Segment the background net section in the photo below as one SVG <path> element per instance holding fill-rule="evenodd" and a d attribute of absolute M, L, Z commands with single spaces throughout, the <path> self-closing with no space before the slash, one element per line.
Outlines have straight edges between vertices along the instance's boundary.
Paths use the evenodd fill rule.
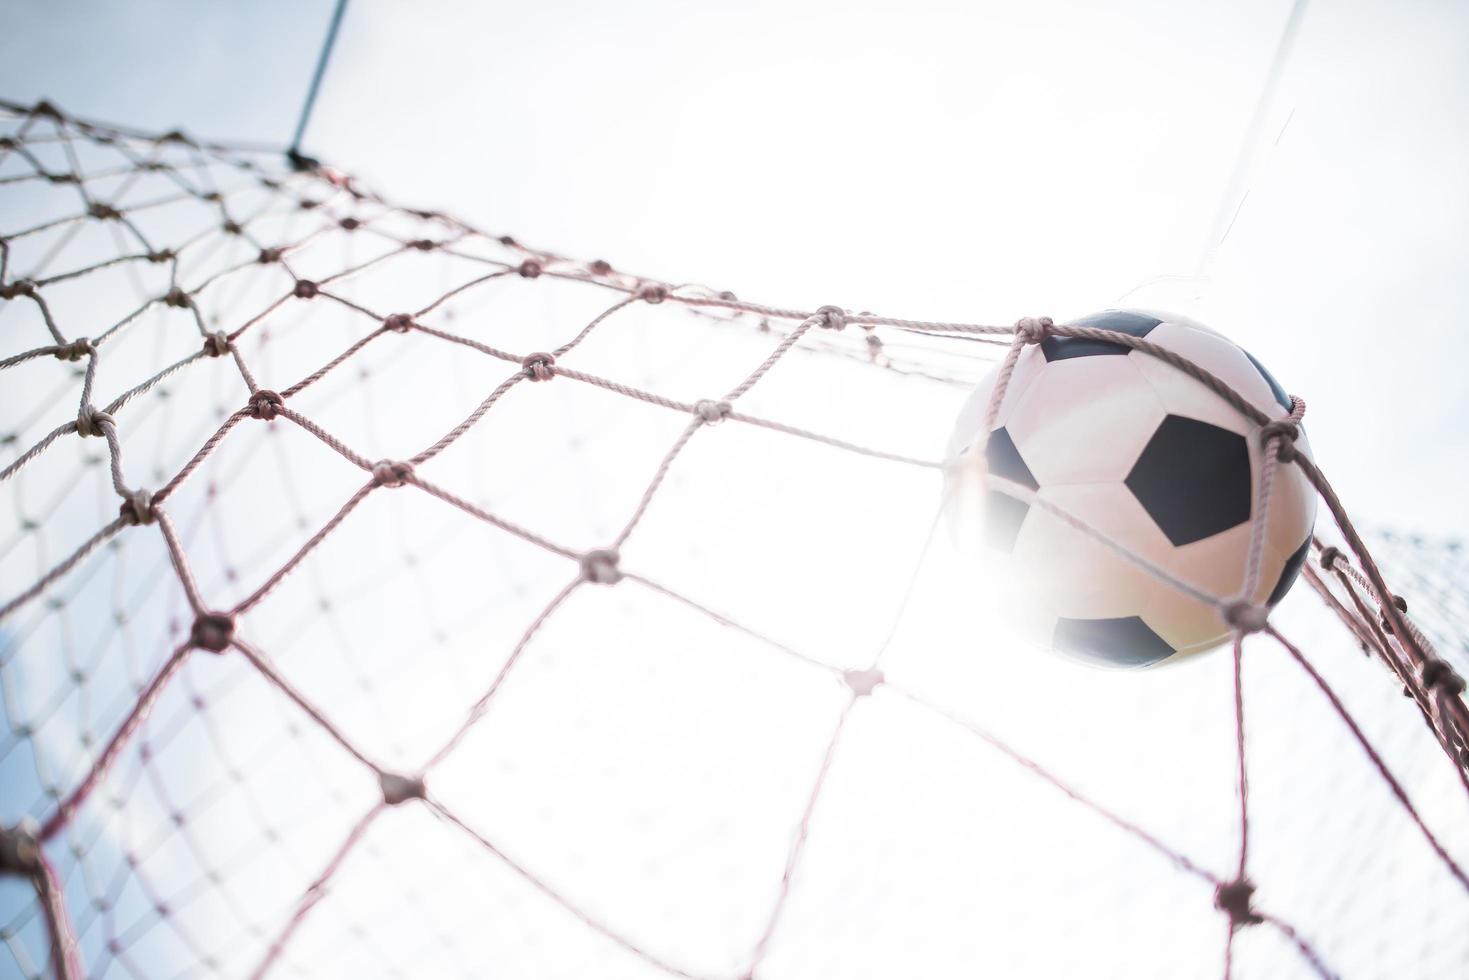
<path fill-rule="evenodd" d="M 1393 582 L 1401 586 L 1403 594 L 1420 599 L 1413 607 L 1414 620 L 1429 636 L 1443 657 L 1453 662 L 1461 671 L 1469 669 L 1469 574 L 1469 552 L 1457 538 L 1438 538 L 1386 528 L 1377 530 L 1373 535 L 1376 550 Z"/>
<path fill-rule="evenodd" d="M 1308 648 L 1342 652 L 1317 666 L 1417 810 L 1406 811 L 1320 691 L 1282 651 L 1251 658 L 1241 691 L 1249 711 L 1252 905 L 1239 877 L 1235 675 L 1227 655 L 1182 671 L 1124 679 L 1008 655 L 999 640 L 954 642 L 984 619 L 933 535 L 939 445 L 960 399 L 1011 342 L 1007 332 L 758 306 L 700 285 L 669 284 L 527 248 L 438 214 L 394 208 L 330 169 L 292 173 L 276 154 L 89 126 L 46 107 L 8 110 L 0 153 L 4 489 L 15 518 L 0 547 L 4 867 L 0 935 L 20 976 L 375 975 L 680 976 L 943 975 L 989 968 L 1013 975 L 1195 975 L 1223 968 L 1258 975 L 1448 975 L 1465 960 L 1462 787 L 1424 729 L 1432 686 L 1407 676 L 1424 710 L 1384 695 L 1381 665 L 1350 653 L 1354 634 L 1376 658 L 1398 654 L 1351 559 L 1331 555 L 1312 580 L 1336 605 L 1292 599 L 1277 618 Z M 1463 656 L 1462 599 L 1419 547 L 1390 538 L 1388 554 L 1429 634 L 1448 657 Z"/>

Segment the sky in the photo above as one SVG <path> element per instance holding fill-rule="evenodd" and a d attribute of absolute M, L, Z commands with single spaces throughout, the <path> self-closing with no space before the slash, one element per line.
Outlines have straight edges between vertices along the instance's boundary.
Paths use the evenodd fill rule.
<path fill-rule="evenodd" d="M 1468 397 L 1456 374 L 1469 341 L 1455 323 L 1463 305 L 1469 116 L 1462 111 L 1469 12 L 1451 2 L 1309 4 L 1237 181 L 1241 147 L 1292 5 L 1284 2 L 1075 4 L 685 3 L 403 4 L 353 1 L 306 141 L 307 149 L 410 200 L 423 201 L 568 254 L 595 255 L 666 279 L 704 281 L 777 302 L 839 305 L 933 318 L 1006 323 L 1021 315 L 1076 315 L 1130 298 L 1194 313 L 1247 346 L 1310 405 L 1313 439 L 1359 512 L 1383 523 L 1462 534 L 1469 525 L 1456 499 L 1465 454 L 1457 423 Z M 78 113 L 235 138 L 289 141 L 330 11 L 328 3 L 20 3 L 0 80 L 10 98 L 49 97 Z"/>
<path fill-rule="evenodd" d="M 1458 484 L 1465 472 L 1465 219 L 1469 217 L 1469 10 L 1452 2 L 1304 4 L 1272 98 L 1259 101 L 1293 8 L 1289 2 L 510 4 L 351 2 L 303 148 L 403 202 L 448 210 L 495 233 L 676 282 L 703 282 L 763 302 L 994 324 L 1131 303 L 1189 313 L 1241 342 L 1306 403 L 1315 456 L 1363 522 L 1447 537 L 1469 533 Z M 691 970 L 738 964 L 761 913 L 841 690 L 677 609 L 593 595 L 549 632 L 520 692 L 442 776 L 445 799 L 485 818 L 510 851 L 605 920 Z M 888 645 L 895 675 L 995 724 L 1084 783 L 1222 864 L 1232 847 L 1227 657 L 1138 680 L 972 651 L 991 647 L 942 535 L 925 547 L 935 490 L 920 478 L 750 439 L 725 426 L 718 451 L 697 445 L 627 558 L 841 667 Z M 771 952 L 769 976 L 957 975 L 975 962 L 1029 975 L 1131 964 L 1143 975 L 1181 975 L 1215 961 L 1218 924 L 1201 897 L 1135 852 L 892 696 L 852 723 L 849 766 L 837 765 L 807 875 Z M 365 528 L 304 572 L 312 587 L 274 596 L 250 626 L 299 681 L 388 757 L 412 759 L 484 666 L 476 656 L 509 644 L 560 571 L 510 548 L 479 578 L 484 552 L 430 505 L 410 500 L 364 513 Z M 140 127 L 278 144 L 290 139 L 330 12 L 330 3 L 20 2 L 0 43 L 0 95 Z M 395 810 L 298 945 L 298 968 L 534 966 L 541 975 L 647 975 L 484 855 L 445 913 L 434 890 L 471 860 L 418 813 Z M 1379 896 L 1411 898 L 1430 872 L 1414 839 L 1286 664 L 1268 661 L 1251 682 L 1259 713 L 1261 857 L 1282 906 L 1319 919 L 1360 861 Z M 659 418 L 554 391 L 556 431 L 494 429 L 443 464 L 460 486 L 485 486 L 510 513 L 591 547 L 626 508 L 672 430 Z M 271 850 L 241 894 L 289 902 L 372 790 L 310 731 L 278 739 L 286 712 L 239 669 L 210 662 L 191 668 L 259 758 L 253 793 L 277 779 L 303 785 L 288 857 Z M 814 358 L 750 395 L 763 412 L 894 449 L 939 451 L 963 393 Z M 211 594 L 239 595 L 352 485 L 287 435 L 271 464 L 308 478 L 289 503 L 245 474 L 216 507 L 252 514 L 264 544 L 205 523 L 189 545 Z M 405 372 L 418 401 L 368 383 L 327 389 L 309 408 L 356 440 L 411 447 L 485 382 L 478 368 L 424 349 L 373 369 Z M 691 335 L 664 310 L 585 350 L 606 373 L 693 399 L 765 350 L 759 337 Z M 177 599 L 155 575 L 132 638 L 112 638 L 103 619 L 62 612 L 18 626 L 7 695 L 57 683 L 54 647 L 125 657 L 131 684 L 155 662 Z M 1334 660 L 1334 675 L 1429 800 L 1455 815 L 1419 726 L 1369 665 Z M 379 560 L 451 602 L 443 616 L 456 673 L 422 671 L 390 650 L 421 650 L 423 620 L 395 621 L 356 577 Z M 1383 952 L 1360 914 L 1342 908 L 1320 925 L 1329 948 L 1383 977 L 1443 963 L 1407 941 Z M 486 306 L 537 340 L 594 309 L 581 297 L 542 302 L 508 293 Z M 406 522 L 438 542 L 440 571 L 403 572 L 400 551 L 378 546 Z M 159 766 L 184 786 L 221 762 L 200 738 Z M 1289 954 L 1257 939 L 1242 952 L 1255 976 L 1298 976 Z M 188 442 L 178 432 L 152 431 L 129 458 L 171 460 Z M 156 860 L 157 876 L 186 885 L 195 867 L 181 843 Z M 207 847 L 256 827 L 243 817 L 199 818 Z M 61 512 L 88 516 L 117 503 L 86 485 Z M 530 486 L 497 462 L 537 455 L 546 479 Z M 1442 923 L 1376 919 L 1386 934 L 1435 936 Z M 77 747 L 55 731 L 38 740 L 63 772 Z M 104 697 L 80 727 L 105 734 L 118 706 Z M 256 352 L 284 379 L 297 364 L 279 345 Z M 167 817 L 167 803 L 139 793 L 142 827 Z M 315 616 L 313 602 L 352 597 L 351 616 Z M 183 694 L 158 721 L 193 731 Z M 1329 628 L 1302 611 L 1299 629 L 1332 649 Z M 127 567 L 157 567 L 159 549 L 137 544 Z M 915 561 L 927 586 L 900 602 Z M 7 514 L 45 497 L 32 482 Z M 1117 917 L 1086 917 L 1087 901 L 1107 902 Z M 433 930 L 479 941 L 450 951 Z M 372 697 L 354 699 L 353 658 Z M 454 619 L 490 597 L 494 615 Z M 109 587 L 110 563 L 78 596 Z M 1053 918 L 1070 941 L 1041 943 Z M 382 290 L 417 285 L 384 272 Z M 69 475 L 37 476 L 52 493 Z"/>

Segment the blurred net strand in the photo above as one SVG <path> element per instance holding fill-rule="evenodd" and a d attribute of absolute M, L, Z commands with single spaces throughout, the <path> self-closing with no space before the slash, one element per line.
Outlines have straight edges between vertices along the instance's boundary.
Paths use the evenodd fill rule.
<path fill-rule="evenodd" d="M 1009 338 L 1005 366 L 1011 370 L 1022 349 L 1049 334 L 1102 340 L 1143 351 L 1191 375 L 1262 427 L 1262 463 L 1246 573 L 1247 582 L 1258 581 L 1261 539 L 1276 459 L 1298 464 L 1326 502 L 1362 570 L 1357 572 L 1335 548 L 1321 553 L 1322 568 L 1336 572 L 1359 611 L 1355 618 L 1312 570 L 1308 577 L 1359 640 L 1366 636 L 1416 699 L 1460 773 L 1469 762 L 1469 732 L 1460 679 L 1407 619 L 1321 472 L 1289 448 L 1304 405 L 1297 399 L 1291 417 L 1273 421 L 1211 374 L 1172 352 L 1130 335 L 1027 318 L 1013 327 L 896 319 L 827 306 L 813 312 L 760 305 L 702 289 L 692 292 L 526 248 L 507 238 L 494 239 L 526 255 L 519 267 L 460 252 L 459 256 L 500 268 L 452 290 L 415 314 L 383 315 L 320 287 L 412 250 L 450 249 L 444 242 L 392 240 L 397 247 L 317 283 L 297 278 L 286 260 L 290 252 L 331 227 L 370 227 L 354 217 L 338 218 L 291 245 L 258 246 L 261 257 L 216 274 L 189 291 L 177 285 L 178 252 L 210 237 L 202 233 L 173 251 L 155 249 L 117 204 L 128 184 L 103 205 L 88 197 L 73 138 L 122 147 L 132 140 L 153 148 L 145 158 L 126 152 L 139 174 L 161 169 L 184 188 L 179 197 L 217 205 L 226 234 L 248 238 L 247 223 L 231 219 L 224 205 L 230 192 L 194 188 L 157 158 L 164 144 L 181 143 L 219 163 L 256 170 L 238 147 L 192 141 L 178 132 L 154 137 L 68 118 L 50 105 L 0 107 L 23 119 L 15 134 L 0 141 L 0 159 L 15 151 L 34 169 L 34 179 L 76 185 L 86 210 L 40 228 L 96 221 L 119 223 L 147 251 L 91 267 L 141 260 L 170 263 L 172 288 L 93 339 L 67 339 L 52 317 L 40 289 L 89 270 L 32 280 L 9 278 L 10 243 L 39 227 L 0 238 L 0 297 L 35 302 L 55 343 L 0 361 L 5 369 L 45 355 L 86 362 L 78 418 L 55 429 L 0 473 L 5 480 L 66 434 L 104 437 L 114 489 L 122 500 L 119 516 L 2 608 L 0 617 L 31 601 L 125 527 L 158 523 L 176 579 L 196 617 L 189 636 L 158 669 L 79 783 L 40 828 L 20 825 L 0 835 L 5 870 L 31 879 L 52 944 L 51 969 L 66 980 L 85 974 L 58 880 L 41 847 L 61 832 L 143 725 L 152 706 L 194 651 L 236 652 L 339 746 L 376 774 L 384 798 L 355 824 L 267 947 L 254 975 L 267 974 L 375 818 L 387 808 L 418 799 L 588 926 L 667 974 L 694 977 L 591 917 L 429 795 L 424 777 L 486 712 L 496 692 L 537 632 L 573 592 L 584 584 L 614 585 L 626 578 L 841 679 L 850 688 L 795 831 L 772 911 L 741 976 L 754 978 L 778 924 L 843 727 L 857 701 L 880 686 L 958 726 L 1186 872 L 1210 884 L 1229 924 L 1223 968 L 1231 972 L 1234 934 L 1244 925 L 1267 923 L 1289 941 L 1317 974 L 1332 976 L 1313 947 L 1292 925 L 1254 906 L 1246 872 L 1249 824 L 1242 676 L 1242 640 L 1253 632 L 1267 632 L 1311 675 L 1448 871 L 1469 891 L 1469 881 L 1435 837 L 1340 700 L 1299 650 L 1269 625 L 1265 608 L 1240 599 L 1216 597 L 1179 581 L 1067 512 L 1004 480 L 990 478 L 990 488 L 1043 507 L 1155 577 L 1216 607 L 1233 632 L 1235 728 L 1240 825 L 1239 860 L 1233 877 L 1221 878 L 1084 794 L 973 722 L 883 677 L 877 667 L 844 671 L 788 648 L 662 585 L 619 567 L 618 549 L 633 533 L 683 448 L 701 429 L 730 419 L 879 459 L 927 467 L 944 465 L 876 450 L 734 411 L 733 405 L 813 329 L 878 328 L 961 338 Z M 401 774 L 378 765 L 237 632 L 236 617 L 262 600 L 372 492 L 408 484 L 512 535 L 579 564 L 577 575 L 535 616 L 489 687 L 448 742 L 417 773 Z M 560 376 L 693 416 L 660 462 L 633 512 L 609 548 L 579 553 L 513 524 L 424 479 L 414 470 L 472 428 L 511 386 Z M 251 595 L 227 612 L 213 612 L 197 587 L 175 527 L 161 504 L 248 418 L 290 421 L 369 474 L 371 478 Z M 410 460 L 371 461 L 286 405 L 285 400 L 310 386 L 387 332 L 427 334 L 521 366 L 452 431 Z M 607 318 L 637 301 L 680 303 L 693 311 L 762 318 L 797 322 L 751 374 L 721 399 L 684 404 L 556 363 Z M 230 354 L 251 394 L 246 406 L 229 415 L 186 464 L 155 493 L 128 488 L 115 413 L 168 376 L 198 360 Z M 511 274 L 589 282 L 624 294 L 554 353 L 514 355 L 415 321 L 459 291 Z M 379 325 L 311 375 L 280 393 L 258 387 L 236 343 L 238 337 L 292 299 L 334 301 L 374 320 Z M 204 348 L 124 393 L 99 412 L 90 398 L 103 343 L 156 302 L 192 311 Z M 201 291 L 232 273 L 257 265 L 283 267 L 295 282 L 290 291 L 230 333 L 208 331 L 194 301 Z M 368 201 L 392 213 L 440 223 L 456 235 L 447 242 L 490 237 L 440 213 L 403 210 L 359 189 L 352 180 L 322 166 L 302 171 L 302 180 L 325 182 L 331 190 L 326 200 L 301 201 L 301 208 L 331 214 L 332 203 Z M 25 144 L 60 141 L 72 165 L 68 175 L 47 171 Z M 1010 376 L 1004 368 L 988 413 L 992 418 Z M 1391 637 L 1382 635 L 1365 610 L 1374 602 Z M 38 118 L 50 120 L 56 136 L 30 135 Z M 282 182 L 261 178 L 273 190 Z"/>
<path fill-rule="evenodd" d="M 1459 699 L 1454 676 L 1439 675 L 1431 665 L 1440 659 L 1428 637 L 1406 616 L 1406 603 L 1396 596 L 1394 602 L 1416 643 L 1434 659 L 1415 673 L 1400 644 L 1389 638 L 1391 626 L 1385 614 L 1374 618 L 1368 607 L 1371 584 L 1334 546 L 1324 546 L 1315 538 L 1313 548 L 1322 568 L 1335 576 L 1353 607 L 1349 609 L 1313 568 L 1303 568 L 1308 584 L 1320 595 L 1327 605 L 1357 638 L 1364 654 L 1376 657 L 1402 685 L 1404 695 L 1414 700 L 1429 727 L 1447 754 L 1463 763 L 1455 768 L 1462 786 L 1469 795 L 1469 749 L 1455 732 L 1462 731 L 1455 717 L 1454 705 Z"/>

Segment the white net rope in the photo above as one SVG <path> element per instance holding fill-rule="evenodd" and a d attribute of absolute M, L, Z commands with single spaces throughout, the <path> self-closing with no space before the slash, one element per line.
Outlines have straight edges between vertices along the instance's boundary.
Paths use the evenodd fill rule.
<path fill-rule="evenodd" d="M 1135 337 L 1029 319 L 1014 327 L 910 321 L 831 307 L 784 309 L 536 250 L 441 214 L 398 208 L 325 166 L 289 167 L 278 151 L 143 134 L 78 120 L 47 105 L 0 107 L 0 432 L 7 455 L 0 478 L 14 521 L 1 536 L 0 935 L 16 976 L 535 976 L 1094 975 L 1450 975 L 1469 958 L 1464 819 L 1469 732 L 1459 675 L 1467 621 L 1459 552 L 1383 537 L 1390 568 L 1426 606 L 1423 630 L 1412 623 L 1320 473 L 1290 451 L 1293 420 L 1267 420 L 1256 524 L 1268 506 L 1271 467 L 1304 466 L 1342 532 L 1337 546 L 1318 540 L 1297 601 L 1275 614 L 1203 593 L 1235 629 L 1234 653 L 1154 677 L 1106 675 L 978 647 L 932 559 L 940 442 L 959 400 L 991 365 L 1051 332 L 1099 337 L 1163 357 L 1258 415 L 1214 378 Z M 1309 660 L 1276 623 L 1294 613 L 1314 641 L 1370 656 Z M 1382 666 L 1416 706 L 1386 695 Z"/>

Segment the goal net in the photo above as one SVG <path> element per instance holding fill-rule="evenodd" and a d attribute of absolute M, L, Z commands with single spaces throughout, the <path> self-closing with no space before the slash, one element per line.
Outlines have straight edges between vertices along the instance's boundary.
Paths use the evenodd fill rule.
<path fill-rule="evenodd" d="M 263 149 L 77 121 L 49 105 L 0 108 L 0 575 L 0 974 L 24 977 L 375 976 L 652 977 L 1457 976 L 1469 958 L 1469 785 L 1462 683 L 1469 618 L 1464 555 L 1450 543 L 1368 532 L 1321 517 L 1308 571 L 1262 632 L 1174 669 L 1112 674 L 1033 654 L 1006 638 L 1003 612 L 938 528 L 943 441 L 965 395 L 1018 341 L 1010 328 L 918 322 L 844 309 L 830 296 L 771 306 L 704 284 L 667 283 L 389 202 L 337 170 Z"/>

